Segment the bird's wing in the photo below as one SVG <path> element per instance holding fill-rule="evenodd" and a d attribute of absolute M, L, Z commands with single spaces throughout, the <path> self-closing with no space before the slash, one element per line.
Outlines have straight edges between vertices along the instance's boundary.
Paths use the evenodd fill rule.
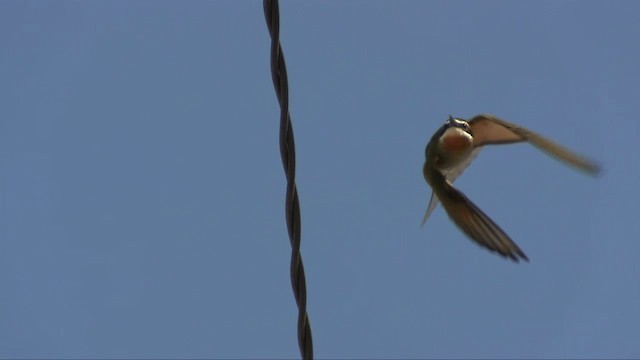
<path fill-rule="evenodd" d="M 485 214 L 470 200 L 461 192 L 454 187 L 449 181 L 444 180 L 440 192 L 440 198 L 444 207 L 452 221 L 470 238 L 477 243 L 491 251 L 495 252 L 516 262 L 522 259 L 528 261 L 527 257 L 524 253 L 498 225 L 494 222 Z"/>
<path fill-rule="evenodd" d="M 481 147 L 475 147 L 467 159 L 457 166 L 451 169 L 443 171 L 446 179 L 453 183 L 463 172 L 471 163 L 477 156 L 481 149 Z M 421 228 L 425 224 L 427 220 L 438 204 L 439 200 L 436 194 L 432 190 L 432 192 L 429 204 L 421 222 Z"/>
<path fill-rule="evenodd" d="M 490 144 L 506 144 L 527 141 L 541 150 L 557 159 L 592 175 L 597 174 L 600 170 L 598 165 L 593 162 L 542 136 L 530 130 L 488 114 L 474 116 L 469 122 L 474 141 L 474 146 L 478 147 Z"/>

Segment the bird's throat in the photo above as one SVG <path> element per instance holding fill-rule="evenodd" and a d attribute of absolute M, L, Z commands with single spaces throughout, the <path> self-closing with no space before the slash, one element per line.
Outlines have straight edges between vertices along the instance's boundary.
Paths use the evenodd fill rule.
<path fill-rule="evenodd" d="M 448 128 L 439 140 L 438 149 L 439 167 L 444 169 L 456 166 L 467 158 L 471 153 L 473 149 L 473 139 L 471 135 L 463 130 L 458 128 Z"/>
<path fill-rule="evenodd" d="M 469 151 L 473 144 L 473 140 L 472 136 L 463 130 L 458 128 L 448 128 L 445 132 L 440 139 L 440 147 L 441 151 L 448 153 L 456 153 L 465 152 Z"/>

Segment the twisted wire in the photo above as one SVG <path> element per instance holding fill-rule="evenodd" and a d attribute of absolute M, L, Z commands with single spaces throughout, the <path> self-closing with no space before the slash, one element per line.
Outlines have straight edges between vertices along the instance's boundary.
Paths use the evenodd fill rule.
<path fill-rule="evenodd" d="M 289 111 L 288 82 L 284 56 L 279 39 L 279 5 L 277 0 L 264 0 L 263 3 L 266 23 L 271 37 L 271 72 L 275 90 L 281 110 L 280 117 L 280 151 L 287 182 L 285 206 L 287 227 L 292 249 L 291 256 L 290 272 L 293 291 L 298 308 L 298 323 L 297 330 L 299 349 L 303 359 L 313 359 L 313 348 L 310 324 L 306 309 L 306 283 L 303 263 L 300 252 L 301 228 L 300 209 L 298 195 L 295 180 L 295 151 L 294 136 Z"/>

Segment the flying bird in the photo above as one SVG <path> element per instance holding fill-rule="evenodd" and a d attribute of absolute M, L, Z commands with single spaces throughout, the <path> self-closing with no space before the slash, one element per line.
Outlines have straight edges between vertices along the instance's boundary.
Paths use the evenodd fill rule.
<path fill-rule="evenodd" d="M 532 131 L 489 114 L 482 114 L 474 117 L 468 121 L 450 116 L 443 126 L 434 133 L 425 150 L 425 162 L 423 168 L 424 178 L 433 190 L 430 201 L 421 223 L 422 227 L 439 202 L 441 202 L 448 215 L 458 228 L 474 241 L 489 250 L 517 262 L 521 259 L 528 261 L 527 256 L 506 233 L 464 194 L 453 186 L 454 182 L 475 158 L 484 145 L 517 143 L 525 141 L 561 161 L 591 175 L 597 174 L 600 170 L 597 164 L 580 156 Z"/>

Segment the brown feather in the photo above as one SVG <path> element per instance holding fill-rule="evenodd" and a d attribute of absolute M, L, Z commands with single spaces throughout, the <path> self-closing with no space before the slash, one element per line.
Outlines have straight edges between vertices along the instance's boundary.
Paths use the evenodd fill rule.
<path fill-rule="evenodd" d="M 600 167 L 593 162 L 546 138 L 530 130 L 488 114 L 482 114 L 474 117 L 469 122 L 474 139 L 474 146 L 477 147 L 490 144 L 505 144 L 524 141 L 527 141 L 541 150 L 561 161 L 567 164 L 592 175 L 596 175 L 600 171 Z"/>
<path fill-rule="evenodd" d="M 524 253 L 506 233 L 471 201 L 462 193 L 449 184 L 445 185 L 448 195 L 446 200 L 441 199 L 443 206 L 451 219 L 467 236 L 480 245 L 505 257 L 508 257 L 516 262 L 520 259 L 529 260 Z"/>
<path fill-rule="evenodd" d="M 511 259 L 517 262 L 521 259 L 528 260 L 527 256 L 522 251 L 500 227 L 496 224 L 463 194 L 458 190 L 445 178 L 443 174 L 425 164 L 423 170 L 425 177 L 442 204 L 450 218 L 456 225 L 461 230 L 472 240 L 489 250 Z"/>

